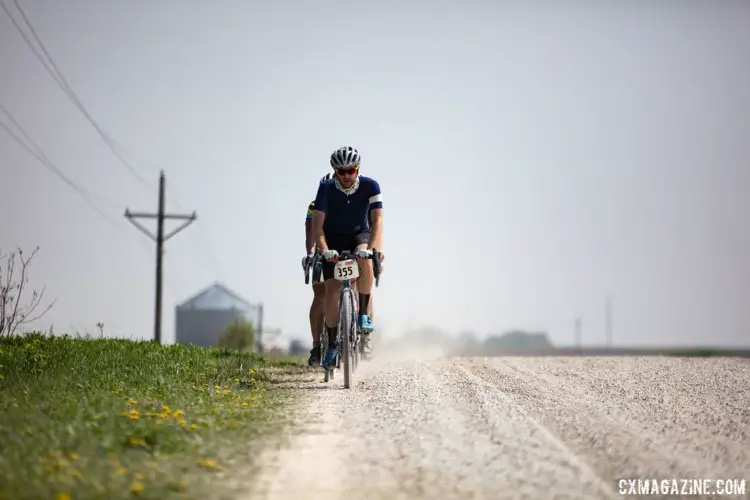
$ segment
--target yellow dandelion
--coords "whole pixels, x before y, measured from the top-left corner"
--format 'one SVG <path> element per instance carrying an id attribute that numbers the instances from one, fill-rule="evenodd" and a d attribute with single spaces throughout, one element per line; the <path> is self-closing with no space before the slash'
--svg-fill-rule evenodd
<path id="1" fill-rule="evenodd" d="M 245 402 L 242 402 L 241 406 L 245 407 L 249 406 L 249 404 L 246 400 Z"/>
<path id="2" fill-rule="evenodd" d="M 179 425 L 184 426 L 185 426 L 187 422 L 186 421 L 185 419 L 180 419 L 178 422 Z"/>
<path id="3" fill-rule="evenodd" d="M 130 490 L 133 495 L 139 495 L 143 492 L 144 488 L 143 484 L 139 482 L 133 482 L 131 485 Z"/>
<path id="4" fill-rule="evenodd" d="M 137 405 L 137 401 L 133 399 L 128 399 L 126 404 L 130 406 Z"/>
<path id="5" fill-rule="evenodd" d="M 193 430 L 197 429 L 197 424 L 193 423 L 192 422 L 189 426 L 190 429 Z"/>
<path id="6" fill-rule="evenodd" d="M 185 414 L 184 413 L 182 410 L 177 410 L 172 413 L 173 418 L 177 419 Z"/>
<path id="7" fill-rule="evenodd" d="M 169 414 L 171 411 L 170 407 L 166 405 L 162 405 L 162 412 Z"/>
<path id="8" fill-rule="evenodd" d="M 204 468 L 211 469 L 216 467 L 216 463 L 214 460 L 210 459 L 201 459 L 197 461 L 197 464 Z"/>
<path id="9" fill-rule="evenodd" d="M 72 500 L 72 499 L 71 495 L 66 492 L 60 492 L 55 496 L 55 500 Z"/>
<path id="10" fill-rule="evenodd" d="M 171 478 L 168 483 L 170 488 L 173 490 L 179 491 L 183 490 L 187 487 L 187 483 L 185 481 L 179 480 L 175 478 Z"/>
<path id="11" fill-rule="evenodd" d="M 147 444 L 146 443 L 145 439 L 141 438 L 135 438 L 131 437 L 130 439 L 129 437 L 128 443 L 133 446 L 144 446 Z"/>

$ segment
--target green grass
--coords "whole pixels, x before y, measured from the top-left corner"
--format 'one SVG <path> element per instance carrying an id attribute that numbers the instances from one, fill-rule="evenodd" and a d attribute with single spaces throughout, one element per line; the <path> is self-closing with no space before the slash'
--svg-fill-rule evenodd
<path id="1" fill-rule="evenodd" d="M 221 498 L 230 491 L 220 476 L 236 468 L 247 471 L 253 456 L 249 449 L 253 439 L 276 430 L 290 421 L 289 407 L 291 391 L 273 390 L 273 382 L 307 370 L 297 358 L 273 359 L 226 349 L 175 345 L 161 346 L 152 342 L 111 339 L 79 339 L 33 335 L 0 339 L 0 499 L 16 499 Z"/>

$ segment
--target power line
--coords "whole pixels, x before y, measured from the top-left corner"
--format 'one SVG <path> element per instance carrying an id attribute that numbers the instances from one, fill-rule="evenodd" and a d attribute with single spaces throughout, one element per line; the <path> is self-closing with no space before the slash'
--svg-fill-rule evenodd
<path id="1" fill-rule="evenodd" d="M 104 131 L 88 111 L 68 83 L 67 80 L 42 41 L 18 0 L 12 0 L 28 29 L 44 55 L 39 52 L 17 21 L 3 1 L 0 0 L 0 4 L 22 38 L 56 84 L 86 118 L 100 136 L 111 151 L 120 161 L 144 186 L 149 187 L 148 183 L 138 174 L 136 170 L 116 149 L 127 150 L 124 146 Z M 214 269 L 217 274 L 222 274 L 216 255 L 205 232 L 205 228 L 201 226 L 201 232 L 205 239 L 205 247 L 213 264 Z M 157 170 L 141 160 L 142 165 L 153 170 Z M 175 201 L 178 209 L 182 209 L 179 203 Z M 131 156 L 135 156 L 131 151 Z"/>
<path id="2" fill-rule="evenodd" d="M 0 102 L 0 109 L 9 119 L 15 126 L 23 137 L 27 140 L 29 144 L 27 144 L 6 124 L 0 119 L 0 126 L 22 147 L 37 160 L 48 170 L 58 177 L 84 200 L 94 211 L 108 222 L 119 231 L 123 232 L 124 228 L 116 223 L 114 218 L 107 216 L 91 199 L 97 196 L 80 186 L 63 173 L 61 169 L 51 162 L 39 145 L 34 141 L 10 112 Z M 166 282 L 173 294 L 177 295 L 174 284 L 171 279 L 167 278 Z M 149 248 L 145 241 L 140 240 L 147 251 Z M 121 206 L 121 204 L 109 201 L 110 204 Z"/>
<path id="3" fill-rule="evenodd" d="M 220 280 L 224 282 L 224 274 L 221 268 L 220 262 L 212 244 L 205 225 L 201 219 L 196 219 L 196 225 L 199 229 L 199 233 L 202 237 L 203 246 L 212 264 L 213 271 Z M 151 170 L 157 171 L 157 168 L 132 151 L 129 151 L 131 159 Z M 167 188 L 170 193 L 175 194 L 173 202 L 178 211 L 186 211 L 177 199 L 176 189 L 171 185 L 172 187 Z M 196 234 L 190 231 L 189 237 L 192 241 L 194 246 L 199 246 L 197 242 Z"/>
<path id="4" fill-rule="evenodd" d="M 57 176 L 79 195 L 93 209 L 101 216 L 111 222 L 113 221 L 103 212 L 99 208 L 91 199 L 92 195 L 86 190 L 79 186 L 64 174 L 58 167 L 54 165 L 13 116 L 1 103 L 0 109 L 6 115 L 35 150 L 27 144 L 7 125 L 0 120 L 0 124 L 12 138 L 28 152 L 33 156 L 46 168 Z"/>
<path id="5" fill-rule="evenodd" d="M 2 0 L 0 0 L 0 5 L 26 43 L 55 82 L 79 110 L 94 128 L 111 151 L 123 164 L 144 186 L 149 187 L 149 185 L 127 161 L 115 150 L 114 141 L 101 127 L 85 108 L 76 94 L 69 85 L 63 74 L 49 53 L 17 0 L 12 0 L 32 34 L 48 61 L 45 61 L 44 58 L 34 46 Z M 49 68 L 48 63 L 53 69 Z"/>

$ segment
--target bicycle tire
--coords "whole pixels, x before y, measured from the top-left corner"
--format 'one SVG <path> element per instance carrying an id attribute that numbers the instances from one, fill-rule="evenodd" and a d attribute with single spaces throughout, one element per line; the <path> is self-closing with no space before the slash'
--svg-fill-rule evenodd
<path id="1" fill-rule="evenodd" d="M 344 388 L 351 388 L 351 371 L 352 367 L 351 358 L 351 345 L 352 326 L 357 324 L 353 322 L 354 316 L 354 301 L 353 292 L 350 287 L 342 290 L 340 301 L 339 333 L 339 337 L 341 341 L 341 355 L 343 363 L 344 377 Z"/>
<path id="2" fill-rule="evenodd" d="M 321 332 L 320 339 L 320 344 L 321 354 L 320 361 L 321 365 L 327 353 L 329 343 L 328 338 L 327 329 L 325 325 L 325 313 L 323 316 L 323 328 Z M 325 369 L 324 381 L 328 382 L 329 378 L 329 374 L 328 369 Z"/>

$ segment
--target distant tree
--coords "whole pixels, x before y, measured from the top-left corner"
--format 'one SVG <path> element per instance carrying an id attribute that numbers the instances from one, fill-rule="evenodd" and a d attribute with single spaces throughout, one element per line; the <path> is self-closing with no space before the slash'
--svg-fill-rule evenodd
<path id="1" fill-rule="evenodd" d="M 453 347 L 457 354 L 470 355 L 477 352 L 481 344 L 476 333 L 468 330 L 464 330 L 459 335 Z"/>
<path id="2" fill-rule="evenodd" d="M 402 339 L 404 343 L 410 345 L 433 346 L 442 346 L 446 347 L 452 344 L 453 340 L 448 332 L 438 327 L 431 325 L 425 325 L 409 330 L 402 335 Z"/>
<path id="3" fill-rule="evenodd" d="M 243 318 L 238 318 L 230 323 L 218 340 L 221 347 L 227 347 L 242 350 L 254 350 L 256 333 L 254 325 L 250 322 Z"/>
<path id="4" fill-rule="evenodd" d="M 521 330 L 510 330 L 501 335 L 492 335 L 487 338 L 484 343 L 484 348 L 491 351 L 501 350 L 536 349 L 548 349 L 554 347 L 545 332 L 528 332 Z"/>
<path id="5" fill-rule="evenodd" d="M 302 342 L 297 339 L 295 339 L 290 342 L 289 351 L 289 355 L 294 355 L 305 354 L 306 350 Z"/>
<path id="6" fill-rule="evenodd" d="M 29 268 L 40 247 L 36 247 L 28 257 L 24 257 L 23 249 L 19 249 L 15 252 L 5 255 L 0 252 L 0 337 L 13 335 L 20 326 L 30 323 L 44 316 L 54 306 L 54 300 L 40 312 L 35 313 L 42 301 L 46 287 L 42 287 L 41 291 L 31 290 L 31 298 L 25 298 L 24 293 L 28 292 Z"/>

